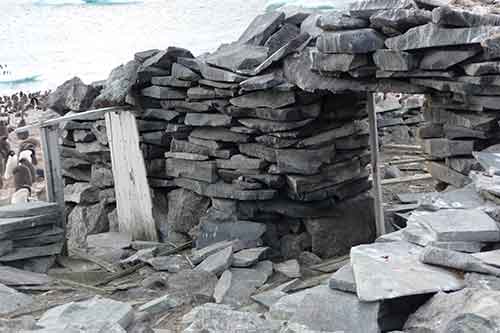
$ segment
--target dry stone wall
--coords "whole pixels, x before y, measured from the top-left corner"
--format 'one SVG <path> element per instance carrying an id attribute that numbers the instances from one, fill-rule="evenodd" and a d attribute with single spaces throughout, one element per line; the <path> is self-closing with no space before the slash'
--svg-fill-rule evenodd
<path id="1" fill-rule="evenodd" d="M 292 257 L 306 249 L 326 257 L 345 253 L 353 245 L 369 241 L 374 235 L 371 199 L 367 193 L 370 188 L 366 166 L 369 162 L 366 116 L 366 92 L 396 92 L 427 95 L 423 120 L 418 132 L 426 152 L 433 160 L 428 169 L 438 180 L 457 186 L 467 184 L 467 172 L 477 167 L 471 157 L 472 152 L 498 142 L 498 111 L 500 107 L 498 34 L 497 16 L 421 1 L 369 0 L 353 4 L 347 12 L 272 12 L 257 16 L 236 42 L 222 45 L 215 52 L 195 57 L 188 50 L 176 47 L 141 52 L 125 67 L 134 70 L 113 71 L 98 99 L 100 106 L 122 99 L 124 87 L 131 88 L 126 101 L 137 109 L 141 143 L 155 202 L 155 212 L 161 237 L 175 242 L 195 238 L 198 246 L 204 246 L 221 239 L 234 238 L 253 243 L 263 242 L 272 247 L 277 255 Z M 71 122 L 66 125 L 64 155 L 65 174 L 73 208 L 69 214 L 70 230 L 74 225 L 76 244 L 87 234 L 116 226 L 108 151 L 101 121 L 91 122 Z"/>

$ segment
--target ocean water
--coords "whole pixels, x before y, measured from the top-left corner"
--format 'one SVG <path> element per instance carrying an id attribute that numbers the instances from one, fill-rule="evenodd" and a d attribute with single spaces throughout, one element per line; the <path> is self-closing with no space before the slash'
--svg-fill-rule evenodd
<path id="1" fill-rule="evenodd" d="M 153 48 L 161 49 L 171 45 L 181 46 L 190 49 L 195 55 L 214 50 L 222 43 L 236 40 L 250 22 L 256 15 L 265 11 L 267 0 L 146 0 L 123 4 L 95 4 L 87 3 L 83 0 L 43 0 L 44 4 L 39 4 L 39 0 L 0 0 L 0 65 L 6 65 L 13 77 L 22 81 L 13 85 L 0 83 L 0 95 L 12 93 L 20 90 L 29 91 L 53 89 L 66 80 L 74 76 L 78 76 L 88 83 L 106 78 L 111 69 L 133 58 L 135 52 Z M 121 2 L 125 0 L 106 0 L 110 2 Z M 22 79 L 36 77 L 35 81 Z"/>

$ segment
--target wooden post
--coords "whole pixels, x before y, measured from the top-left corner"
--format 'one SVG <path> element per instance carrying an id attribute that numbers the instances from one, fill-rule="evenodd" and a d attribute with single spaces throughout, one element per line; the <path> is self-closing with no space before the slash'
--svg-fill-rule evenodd
<path id="1" fill-rule="evenodd" d="M 152 202 L 143 155 L 139 145 L 139 134 L 134 114 L 129 111 L 113 112 L 105 113 L 106 127 L 111 155 L 113 176 L 116 196 L 117 212 L 120 232 L 125 232 L 130 234 L 136 240 L 158 241 L 158 236 L 153 215 Z"/>
<path id="2" fill-rule="evenodd" d="M 368 109 L 369 126 L 370 134 L 371 163 L 373 184 L 374 204 L 377 236 L 380 236 L 386 233 L 384 217 L 382 192 L 379 168 L 379 155 L 378 132 L 375 105 L 374 93 L 368 92 L 367 97 L 368 101 L 367 105 Z"/>
<path id="3" fill-rule="evenodd" d="M 58 203 L 62 210 L 64 207 L 64 186 L 59 149 L 59 128 L 58 124 L 53 126 L 45 126 L 40 128 L 41 142 L 41 146 L 44 160 L 47 198 L 48 202 L 54 202 Z M 60 226 L 64 228 L 64 225 Z"/>

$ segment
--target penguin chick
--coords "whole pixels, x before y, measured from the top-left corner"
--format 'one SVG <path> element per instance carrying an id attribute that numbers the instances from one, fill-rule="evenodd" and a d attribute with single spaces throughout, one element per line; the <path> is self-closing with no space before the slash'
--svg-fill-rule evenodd
<path id="1" fill-rule="evenodd" d="M 19 165 L 22 165 L 29 169 L 31 177 L 32 182 L 35 182 L 36 180 L 36 171 L 33 165 L 29 160 L 25 158 L 21 158 L 19 161 Z"/>
<path id="2" fill-rule="evenodd" d="M 13 173 L 14 179 L 14 183 L 16 191 L 24 187 L 28 187 L 31 188 L 32 184 L 32 179 L 30 170 L 25 165 L 19 164 L 14 168 Z"/>

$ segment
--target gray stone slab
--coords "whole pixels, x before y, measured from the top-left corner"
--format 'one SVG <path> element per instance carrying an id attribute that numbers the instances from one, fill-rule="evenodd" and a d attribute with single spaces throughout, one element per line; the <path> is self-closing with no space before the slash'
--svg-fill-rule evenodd
<path id="1" fill-rule="evenodd" d="M 267 40 L 278 28 L 285 19 L 285 14 L 277 11 L 260 15 L 255 18 L 254 19 L 243 33 L 238 40 L 239 43 L 244 43 L 254 45 L 263 45 Z"/>
<path id="2" fill-rule="evenodd" d="M 18 292 L 14 289 L 8 287 L 0 283 L 0 299 L 2 300 L 0 303 L 0 315 L 5 315 L 9 313 L 13 312 L 21 308 L 32 304 L 34 300 L 31 296 Z"/>
<path id="3" fill-rule="evenodd" d="M 368 59 L 367 55 L 363 54 L 336 53 L 330 54 L 322 53 L 315 50 L 311 50 L 312 64 L 311 69 L 317 71 L 321 73 L 326 72 L 347 72 L 351 70 L 368 64 Z"/>
<path id="4" fill-rule="evenodd" d="M 282 324 L 282 321 L 271 320 L 267 320 L 260 314 L 256 313 L 231 310 L 229 306 L 220 304 L 208 303 L 195 308 L 185 315 L 182 319 L 182 323 L 186 328 L 183 332 L 192 333 L 205 331 L 214 332 L 237 332 L 243 329 L 250 332 L 273 333 L 278 332 Z"/>
<path id="5" fill-rule="evenodd" d="M 463 187 L 471 182 L 468 177 L 452 169 L 441 163 L 435 162 L 429 162 L 427 165 L 428 171 L 432 176 L 433 178 L 438 180 L 452 185 L 459 188 Z"/>
<path id="6" fill-rule="evenodd" d="M 267 58 L 269 51 L 268 47 L 247 44 L 243 44 L 236 42 L 238 43 L 225 44 L 221 45 L 215 52 L 206 57 L 205 61 L 209 64 L 218 67 L 230 70 L 234 72 L 238 72 L 241 70 L 252 70 L 262 63 Z"/>
<path id="7" fill-rule="evenodd" d="M 430 50 L 426 52 L 420 62 L 419 67 L 426 70 L 445 70 L 472 57 L 481 51 L 478 47 L 469 47 L 471 48 L 464 49 L 448 50 L 450 49 L 436 50 Z"/>
<path id="8" fill-rule="evenodd" d="M 178 159 L 168 158 L 166 161 L 166 175 L 174 177 L 185 177 L 198 180 L 207 182 L 212 183 L 216 182 L 218 178 L 217 171 L 217 164 L 213 161 L 193 161 Z"/>
<path id="9" fill-rule="evenodd" d="M 352 267 L 350 264 L 346 264 L 337 271 L 331 275 L 328 286 L 332 289 L 337 290 L 356 294 L 356 284 Z"/>
<path id="10" fill-rule="evenodd" d="M 325 32 L 318 37 L 316 46 L 319 51 L 325 53 L 345 53 L 360 54 L 372 52 L 384 48 L 384 36 L 373 29 L 367 28 L 363 29 L 332 32 Z"/>
<path id="11" fill-rule="evenodd" d="M 58 205 L 55 203 L 50 203 L 38 201 L 39 202 L 34 202 L 22 203 L 14 205 L 9 205 L 0 207 L 0 218 L 2 219 L 6 218 L 27 217 L 32 217 L 49 214 L 56 213 L 58 210 Z"/>
<path id="12" fill-rule="evenodd" d="M 321 103 L 315 103 L 308 105 L 298 105 L 287 107 L 274 109 L 272 108 L 241 108 L 233 106 L 229 106 L 223 111 L 231 117 L 240 118 L 256 118 L 277 121 L 298 121 L 310 118 L 314 118 L 318 117 L 321 111 Z"/>
<path id="13" fill-rule="evenodd" d="M 425 153 L 437 158 L 442 158 L 460 155 L 471 155 L 473 150 L 473 141 L 463 140 L 451 140 L 445 139 L 438 138 L 434 139 L 429 139 L 423 140 L 422 146 Z"/>
<path id="14" fill-rule="evenodd" d="M 241 154 L 237 154 L 228 159 L 218 159 L 216 162 L 218 168 L 227 169 L 246 169 L 250 170 L 255 169 L 261 169 L 265 168 L 268 164 L 267 162 L 261 159 L 251 158 L 245 156 Z"/>
<path id="15" fill-rule="evenodd" d="M 176 88 L 187 88 L 191 87 L 194 83 L 190 81 L 186 81 L 178 79 L 172 76 L 158 76 L 152 78 L 151 81 L 152 84 L 158 86 L 164 86 Z"/>
<path id="16" fill-rule="evenodd" d="M 263 235 L 266 229 L 266 225 L 260 223 L 245 221 L 239 221 L 235 222 L 228 222 L 219 224 L 211 223 L 203 223 L 200 227 L 200 234 L 196 241 L 197 248 L 202 248 L 212 244 L 226 240 L 238 240 L 244 243 L 256 243 Z"/>
<path id="17" fill-rule="evenodd" d="M 260 248 L 245 249 L 240 251 L 233 254 L 233 258 L 232 267 L 249 267 L 257 263 L 265 254 L 269 249 L 268 247 L 258 247 Z"/>
<path id="18" fill-rule="evenodd" d="M 262 286 L 267 281 L 268 276 L 259 270 L 248 268 L 232 268 L 232 269 L 225 271 L 221 277 L 218 284 L 214 295 L 217 303 L 221 303 L 229 305 L 232 307 L 238 308 L 242 306 L 250 304 L 251 300 L 250 296 L 256 292 L 258 288 Z"/>
<path id="19" fill-rule="evenodd" d="M 293 122 L 286 122 L 267 120 L 263 119 L 247 118 L 238 118 L 237 121 L 249 128 L 258 130 L 263 133 L 268 133 L 277 132 L 288 131 L 300 128 L 312 122 L 315 119 L 307 119 L 299 121 Z"/>
<path id="20" fill-rule="evenodd" d="M 281 28 L 268 38 L 264 45 L 266 47 L 269 49 L 269 54 L 273 54 L 300 34 L 300 28 L 294 24 L 286 23 L 279 27 Z"/>
<path id="21" fill-rule="evenodd" d="M 462 27 L 485 26 L 496 26 L 500 25 L 500 15 L 484 13 L 480 13 L 470 10 L 466 10 L 449 6 L 445 6 L 434 9 L 432 13 L 432 23 L 443 26 Z"/>
<path id="22" fill-rule="evenodd" d="M 419 57 L 413 54 L 406 52 L 402 52 L 391 50 L 377 50 L 373 55 L 373 59 L 377 67 L 385 71 L 410 71 L 418 67 L 419 61 Z"/>
<path id="23" fill-rule="evenodd" d="M 170 256 L 160 256 L 152 258 L 148 262 L 155 270 L 160 271 L 166 271 L 172 273 L 177 273 L 183 270 L 192 268 L 190 262 L 184 256 L 180 255 L 174 255 Z"/>
<path id="24" fill-rule="evenodd" d="M 249 135 L 238 133 L 232 132 L 225 128 L 196 128 L 191 132 L 190 137 L 199 138 L 199 139 L 219 141 L 223 142 L 238 143 L 244 143 L 249 141 Z"/>
<path id="25" fill-rule="evenodd" d="M 389 10 L 380 11 L 371 16 L 370 21 L 372 27 L 379 30 L 385 27 L 393 28 L 400 32 L 403 32 L 411 28 L 429 23 L 432 19 L 432 15 L 430 11 L 421 9 L 393 9 Z"/>
<path id="26" fill-rule="evenodd" d="M 210 156 L 214 157 L 227 159 L 232 155 L 232 151 L 229 149 L 220 149 L 208 147 L 200 145 L 186 141 L 173 139 L 170 145 L 171 154 L 179 153 L 186 154 L 191 154 L 203 156 Z"/>
<path id="27" fill-rule="evenodd" d="M 247 190 L 242 189 L 232 184 L 230 184 L 220 181 L 216 183 L 212 184 L 187 178 L 176 178 L 174 181 L 177 186 L 190 190 L 200 195 L 204 196 L 211 197 L 244 201 L 267 200 L 271 200 L 276 196 L 277 192 L 276 190 L 267 189 Z"/>
<path id="28" fill-rule="evenodd" d="M 288 295 L 284 290 L 289 286 L 297 282 L 298 278 L 293 280 L 289 281 L 280 285 L 279 286 L 261 293 L 256 294 L 251 296 L 252 300 L 253 300 L 262 305 L 270 309 L 272 305 L 279 301 L 283 297 Z"/>
<path id="29" fill-rule="evenodd" d="M 481 289 L 473 289 L 468 288 L 452 293 L 439 293 L 434 296 L 414 313 L 408 319 L 404 326 L 404 331 L 452 332 L 461 330 L 465 332 L 483 332 L 494 331 L 500 327 L 500 323 L 495 313 L 497 307 L 500 300 L 500 292 Z"/>
<path id="30" fill-rule="evenodd" d="M 44 313 L 37 323 L 38 326 L 48 329 L 64 325 L 80 325 L 84 328 L 95 322 L 105 322 L 111 325 L 119 324 L 123 329 L 128 326 L 133 320 L 133 308 L 128 304 L 97 296 L 81 302 L 70 302 L 53 308 Z"/>
<path id="31" fill-rule="evenodd" d="M 350 14 L 354 17 L 369 18 L 373 15 L 380 11 L 396 9 L 403 9 L 416 8 L 416 4 L 412 1 L 408 0 L 403 1 L 389 0 L 369 0 L 357 2 L 350 4 L 349 9 Z"/>
<path id="32" fill-rule="evenodd" d="M 421 247 L 404 242 L 389 242 L 356 246 L 351 249 L 351 263 L 353 268 L 357 289 L 357 294 L 360 300 L 367 302 L 413 295 L 417 295 L 442 291 L 451 291 L 463 288 L 464 284 L 462 279 L 456 274 L 445 269 L 424 264 L 419 261 L 419 256 L 422 251 Z"/>
<path id="33" fill-rule="evenodd" d="M 171 74 L 174 78 L 185 81 L 198 81 L 200 78 L 198 74 L 194 72 L 190 69 L 178 63 L 173 63 L 171 69 Z"/>
<path id="34" fill-rule="evenodd" d="M 494 251 L 489 251 L 472 254 L 473 257 L 480 259 L 483 263 L 494 266 L 499 267 L 500 267 L 500 250 L 492 250 Z"/>
<path id="35" fill-rule="evenodd" d="M 274 266 L 274 270 L 290 278 L 298 278 L 302 276 L 300 268 L 300 266 L 297 260 L 293 259 L 292 260 L 288 260 L 280 263 L 275 263 Z"/>
<path id="36" fill-rule="evenodd" d="M 378 322 L 380 303 L 376 302 L 361 302 L 354 294 L 330 289 L 327 285 L 321 285 L 311 289 L 305 296 L 300 304 L 299 309 L 289 320 L 301 324 L 315 330 L 332 331 L 342 331 L 356 333 L 380 332 L 380 328 Z"/>
<path id="37" fill-rule="evenodd" d="M 256 108 L 260 107 L 279 108 L 287 106 L 295 103 L 295 96 L 294 92 L 285 92 L 273 90 L 266 90 L 264 91 L 259 91 L 253 92 L 237 97 L 231 99 L 230 103 L 235 106 L 245 108 Z"/>
<path id="38" fill-rule="evenodd" d="M 200 62 L 199 65 L 200 71 L 203 78 L 208 80 L 215 81 L 234 83 L 239 83 L 249 78 L 243 75 L 237 74 L 230 71 L 210 66 L 204 62 Z"/>
<path id="39" fill-rule="evenodd" d="M 45 274 L 41 274 L 23 270 L 8 266 L 0 266 L 0 283 L 10 286 L 35 285 L 43 285 L 48 283 L 52 280 Z"/>
<path id="40" fill-rule="evenodd" d="M 42 246 L 30 247 L 16 248 L 11 252 L 0 257 L 0 262 L 10 262 L 25 259 L 41 257 L 52 255 L 57 255 L 61 253 L 63 246 L 63 242 L 56 243 Z"/>
<path id="41" fill-rule="evenodd" d="M 196 266 L 195 270 L 200 271 L 204 271 L 212 273 L 218 275 L 222 274 L 225 270 L 229 268 L 232 262 L 232 257 L 233 249 L 231 245 L 209 256 L 205 259 L 197 266 Z"/>
<path id="42" fill-rule="evenodd" d="M 275 71 L 270 73 L 257 76 L 250 78 L 240 83 L 241 92 L 247 92 L 259 90 L 264 90 L 272 88 L 277 86 L 285 82 L 282 71 Z"/>
<path id="43" fill-rule="evenodd" d="M 228 240 L 224 240 L 219 242 L 213 243 L 207 246 L 194 250 L 191 254 L 190 259 L 195 265 L 200 263 L 209 256 L 221 250 L 234 245 L 233 241 Z"/>
<path id="44" fill-rule="evenodd" d="M 327 31 L 346 30 L 352 30 L 357 29 L 368 28 L 369 24 L 369 20 L 359 18 L 351 17 L 346 13 L 334 11 L 324 13 L 320 16 L 317 22 L 317 26 L 322 29 Z"/>
<path id="45" fill-rule="evenodd" d="M 467 28 L 448 29 L 432 24 L 427 24 L 409 30 L 403 35 L 387 39 L 384 44 L 389 48 L 396 50 L 410 50 L 434 47 L 477 44 L 492 34 L 500 31 L 498 27 L 486 26 Z"/>
<path id="46" fill-rule="evenodd" d="M 495 276 L 485 274 L 475 273 L 466 273 L 464 278 L 466 286 L 466 288 L 483 289 L 500 291 L 500 278 Z"/>
<path id="47" fill-rule="evenodd" d="M 226 115 L 220 114 L 193 113 L 186 113 L 184 122 L 186 125 L 197 126 L 221 127 L 230 126 L 232 118 Z"/>
<path id="48" fill-rule="evenodd" d="M 152 86 L 141 90 L 141 95 L 144 96 L 159 99 L 185 99 L 187 95 L 186 94 L 185 90 L 176 89 L 168 87 L 156 86 Z"/>
<path id="49" fill-rule="evenodd" d="M 465 73 L 470 76 L 478 76 L 492 74 L 500 74 L 500 62 L 496 61 L 489 61 L 487 62 L 473 63 L 467 64 L 463 66 Z"/>
<path id="50" fill-rule="evenodd" d="M 146 313 L 152 316 L 159 315 L 172 310 L 180 306 L 187 301 L 187 298 L 182 299 L 180 296 L 168 294 L 161 297 L 152 300 L 140 306 L 138 309 L 141 312 Z"/>
<path id="51" fill-rule="evenodd" d="M 438 211 L 426 214 L 421 214 L 415 216 L 415 220 L 426 227 L 433 232 L 437 241 L 465 241 L 488 242 L 496 242 L 500 240 L 500 230 L 495 221 L 485 213 L 480 210 L 474 209 L 444 209 Z"/>

